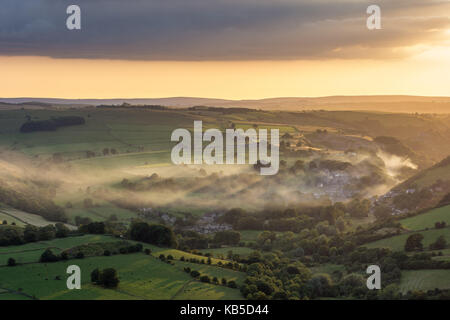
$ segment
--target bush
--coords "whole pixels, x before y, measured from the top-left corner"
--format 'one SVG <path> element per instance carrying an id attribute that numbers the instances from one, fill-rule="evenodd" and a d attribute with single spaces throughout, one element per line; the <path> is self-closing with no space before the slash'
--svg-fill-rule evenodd
<path id="1" fill-rule="evenodd" d="M 104 286 L 106 288 L 115 288 L 117 287 L 119 283 L 119 279 L 117 273 L 117 271 L 113 268 L 108 268 L 104 269 L 101 271 L 97 268 L 91 272 L 91 282 L 95 284 Z"/>
<path id="2" fill-rule="evenodd" d="M 100 275 L 100 281 L 102 285 L 106 288 L 114 288 L 118 286 L 119 282 L 117 271 L 113 268 L 107 268 L 102 271 Z"/>
<path id="3" fill-rule="evenodd" d="M 98 268 L 94 269 L 91 273 L 91 282 L 96 284 L 100 284 L 100 272 Z"/>
<path id="4" fill-rule="evenodd" d="M 228 287 L 231 288 L 237 288 L 237 285 L 235 281 L 232 280 L 228 282 Z"/>
<path id="5" fill-rule="evenodd" d="M 46 249 L 42 254 L 39 261 L 42 263 L 51 262 L 56 262 L 59 260 L 57 256 L 49 249 Z"/>
<path id="6" fill-rule="evenodd" d="M 17 265 L 16 262 L 17 261 L 13 258 L 9 258 L 7 264 L 8 266 L 12 267 Z"/>
<path id="7" fill-rule="evenodd" d="M 196 278 L 200 276 L 200 273 L 198 271 L 194 270 L 192 270 L 190 274 L 193 278 Z"/>
<path id="8" fill-rule="evenodd" d="M 60 254 L 60 259 L 64 261 L 68 260 L 69 258 L 68 253 L 65 251 Z"/>
<path id="9" fill-rule="evenodd" d="M 142 222 L 132 224 L 128 232 L 131 239 L 136 241 L 140 241 L 151 244 L 164 247 L 171 247 L 176 248 L 177 246 L 176 236 L 171 229 L 165 226 L 161 225 L 150 225 L 146 223 Z"/>
<path id="10" fill-rule="evenodd" d="M 76 258 L 79 259 L 83 259 L 85 256 L 83 252 L 79 251 L 78 253 L 77 251 Z"/>
<path id="11" fill-rule="evenodd" d="M 128 253 L 127 249 L 125 247 L 121 247 L 119 250 L 119 251 L 121 254 L 125 254 Z"/>
<path id="12" fill-rule="evenodd" d="M 211 282 L 210 278 L 206 275 L 204 275 L 200 277 L 200 281 L 202 282 L 209 283 Z"/>

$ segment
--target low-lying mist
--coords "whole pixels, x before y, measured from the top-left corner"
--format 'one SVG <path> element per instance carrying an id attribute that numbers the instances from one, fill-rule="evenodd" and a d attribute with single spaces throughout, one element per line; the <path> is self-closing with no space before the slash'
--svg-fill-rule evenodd
<path id="1" fill-rule="evenodd" d="M 301 159 L 289 159 L 281 165 L 279 173 L 274 176 L 262 176 L 252 165 L 181 165 L 126 167 L 111 169 L 81 168 L 70 162 L 55 163 L 51 160 L 31 158 L 18 153 L 3 151 L 0 155 L 0 186 L 40 195 L 53 200 L 63 207 L 65 202 L 81 203 L 83 199 L 89 197 L 96 203 L 108 202 L 134 210 L 145 208 L 165 207 L 185 211 L 192 209 L 215 210 L 223 210 L 235 207 L 258 210 L 266 207 L 328 204 L 339 201 L 344 202 L 356 197 L 370 197 L 383 194 L 413 172 L 417 167 L 411 160 L 402 158 L 379 151 L 375 153 L 363 152 L 339 152 L 317 153 Z"/>

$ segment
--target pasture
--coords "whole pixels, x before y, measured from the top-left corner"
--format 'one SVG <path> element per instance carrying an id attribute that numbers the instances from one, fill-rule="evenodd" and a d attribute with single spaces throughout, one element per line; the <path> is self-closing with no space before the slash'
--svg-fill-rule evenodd
<path id="1" fill-rule="evenodd" d="M 402 271 L 400 286 L 400 289 L 403 294 L 405 294 L 409 291 L 416 290 L 423 290 L 421 291 L 434 290 L 435 288 L 444 289 L 450 289 L 450 270 L 409 270 L 407 271 Z"/>
<path id="2" fill-rule="evenodd" d="M 403 251 L 406 240 L 410 235 L 415 233 L 407 233 L 404 234 L 380 240 L 363 245 L 364 246 L 370 248 L 389 248 L 394 251 Z M 450 228 L 447 228 L 441 229 L 434 229 L 426 231 L 414 232 L 422 234 L 424 238 L 422 242 L 425 250 L 427 249 L 431 243 L 433 243 L 439 236 L 443 235 L 447 241 L 447 243 L 450 243 Z"/>
<path id="3" fill-rule="evenodd" d="M 407 218 L 400 220 L 400 224 L 409 230 L 414 231 L 423 230 L 427 228 L 434 228 L 436 222 L 445 222 L 450 226 L 450 205 L 438 208 L 437 208 L 413 217 Z"/>
<path id="4" fill-rule="evenodd" d="M 57 238 L 52 240 L 35 242 L 29 243 L 22 245 L 4 247 L 0 247 L 0 266 L 6 265 L 9 258 L 14 258 L 18 264 L 25 263 L 31 263 L 38 262 L 41 255 L 47 248 L 52 249 L 53 253 L 57 254 L 64 250 L 84 244 L 91 243 L 110 242 L 117 241 L 118 239 L 110 236 L 98 235 L 85 235 L 83 236 L 75 236 L 64 238 Z"/>
<path id="5" fill-rule="evenodd" d="M 186 299 L 186 290 L 200 292 L 202 299 L 236 298 L 240 297 L 239 289 L 232 289 L 221 286 L 205 284 L 193 280 L 191 276 L 176 266 L 172 266 L 154 257 L 140 253 L 135 254 L 117 255 L 106 257 L 102 256 L 51 263 L 36 263 L 11 267 L 1 267 L 0 278 L 0 288 L 19 291 L 40 299 L 49 299 L 64 300 L 68 299 L 79 300 L 93 299 L 106 300 L 112 299 L 129 300 L 139 300 Z M 90 273 L 96 268 L 102 268 L 113 267 L 118 271 L 120 282 L 118 289 L 106 289 L 90 284 Z M 82 284 L 82 290 L 68 290 L 66 286 L 66 268 L 74 263 L 81 268 Z M 196 283 L 193 287 L 187 286 L 191 283 Z M 211 269 L 204 272 L 212 273 Z"/>

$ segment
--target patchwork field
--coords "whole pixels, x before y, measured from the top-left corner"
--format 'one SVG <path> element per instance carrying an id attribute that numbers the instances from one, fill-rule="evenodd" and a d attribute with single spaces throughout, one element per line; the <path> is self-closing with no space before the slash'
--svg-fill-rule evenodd
<path id="1" fill-rule="evenodd" d="M 242 298 L 238 289 L 232 289 L 224 286 L 202 283 L 195 280 L 187 273 L 183 271 L 183 267 L 189 267 L 211 277 L 225 278 L 239 283 L 243 282 L 244 273 L 213 266 L 176 261 L 171 265 L 160 260 L 155 256 L 138 253 L 134 254 L 90 257 L 53 263 L 33 263 L 12 267 L 0 266 L 0 300 L 13 299 L 17 294 L 19 299 L 26 296 L 19 296 L 18 292 L 39 299 L 134 299 L 194 299 L 200 296 L 204 299 L 238 299 Z M 44 243 L 37 243 L 21 246 L 2 248 L 0 255 L 12 256 L 18 247 L 26 247 L 29 252 L 24 252 L 24 259 L 33 260 L 43 249 L 45 245 L 71 247 L 85 243 L 91 243 L 115 238 L 102 236 L 85 236 L 54 240 Z M 113 290 L 101 288 L 90 283 L 90 272 L 96 268 L 102 268 L 113 267 L 118 271 L 120 282 L 119 287 Z M 68 290 L 65 283 L 67 267 L 73 264 L 78 265 L 82 271 L 82 290 Z M 151 248 L 156 256 L 161 252 L 170 252 L 157 247 L 144 245 Z"/>

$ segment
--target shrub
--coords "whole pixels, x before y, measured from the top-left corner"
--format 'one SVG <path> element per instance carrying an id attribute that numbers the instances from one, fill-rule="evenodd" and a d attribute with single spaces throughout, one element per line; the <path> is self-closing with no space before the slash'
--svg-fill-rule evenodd
<path id="1" fill-rule="evenodd" d="M 196 278 L 200 276 L 200 273 L 198 271 L 194 270 L 192 270 L 190 274 L 193 278 Z"/>
<path id="2" fill-rule="evenodd" d="M 39 261 L 42 263 L 51 262 L 56 262 L 59 260 L 57 256 L 49 249 L 46 249 L 42 254 Z"/>
<path id="3" fill-rule="evenodd" d="M 18 265 L 16 264 L 16 260 L 13 258 L 9 258 L 7 262 L 7 265 L 11 267 L 14 266 Z"/>

